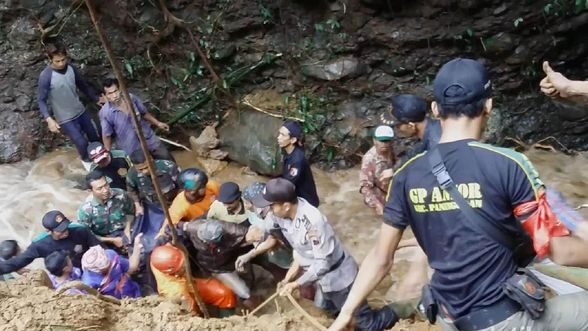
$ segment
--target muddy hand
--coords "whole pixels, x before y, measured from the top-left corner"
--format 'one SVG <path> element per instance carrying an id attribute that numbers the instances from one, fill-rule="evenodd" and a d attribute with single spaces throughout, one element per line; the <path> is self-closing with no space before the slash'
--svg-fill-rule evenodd
<path id="1" fill-rule="evenodd" d="M 137 250 L 137 249 L 140 250 L 143 248 L 143 245 L 141 241 L 143 234 L 144 233 L 140 233 L 135 237 L 134 244 L 134 249 Z"/>
<path id="2" fill-rule="evenodd" d="M 290 282 L 282 286 L 280 290 L 280 296 L 285 296 L 288 294 L 292 294 L 293 291 L 299 287 L 299 284 L 295 281 L 291 282 Z"/>
<path id="3" fill-rule="evenodd" d="M 238 257 L 235 263 L 235 267 L 238 272 L 244 272 L 245 270 L 244 266 L 250 261 L 250 254 L 248 253 Z"/>
<path id="4" fill-rule="evenodd" d="M 122 237 L 116 237 L 112 238 L 112 243 L 115 247 L 120 248 L 124 246 L 124 242 Z"/>

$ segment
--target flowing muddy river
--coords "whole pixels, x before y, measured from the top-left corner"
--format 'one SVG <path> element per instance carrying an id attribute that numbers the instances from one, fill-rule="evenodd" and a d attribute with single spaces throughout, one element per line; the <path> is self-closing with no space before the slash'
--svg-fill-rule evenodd
<path id="1" fill-rule="evenodd" d="M 72 219 L 76 219 L 76 211 L 89 192 L 82 189 L 85 172 L 75 152 L 67 149 L 50 153 L 34 161 L 0 166 L 0 189 L 3 193 L 0 197 L 0 218 L 2 225 L 0 240 L 16 239 L 24 248 L 35 235 L 43 231 L 40 221 L 43 214 L 50 209 L 59 209 Z M 313 170 L 321 199 L 320 209 L 325 213 L 348 249 L 358 261 L 362 260 L 376 238 L 381 221 L 371 210 L 364 206 L 361 196 L 358 191 L 358 167 L 352 169 L 337 171 L 329 173 L 315 168 Z M 562 192 L 572 205 L 588 203 L 587 193 L 585 189 L 588 182 L 588 171 L 584 155 L 572 156 L 537 150 L 531 150 L 527 154 L 536 167 L 545 183 Z M 400 249 L 396 256 L 397 263 L 394 267 L 391 276 L 384 281 L 370 299 L 371 303 L 382 305 L 387 288 L 403 276 L 415 248 Z M 266 178 L 249 174 L 244 168 L 236 164 L 231 164 L 213 177 L 217 182 L 234 181 L 242 185 Z M 179 152 L 175 154 L 180 166 L 184 168 L 197 165 L 197 161 L 190 152 Z M 423 322 L 408 326 L 403 324 L 394 330 L 429 330 L 428 324 Z M 32 267 L 42 267 L 42 261 L 38 259 Z M 409 231 L 405 236 L 412 236 Z"/>

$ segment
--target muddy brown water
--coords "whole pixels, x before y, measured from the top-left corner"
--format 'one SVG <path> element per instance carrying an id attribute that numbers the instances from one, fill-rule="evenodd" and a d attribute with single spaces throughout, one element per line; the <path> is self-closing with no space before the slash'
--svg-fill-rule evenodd
<path id="1" fill-rule="evenodd" d="M 59 209 L 72 219 L 76 219 L 76 210 L 89 193 L 81 189 L 85 172 L 73 150 L 60 150 L 48 154 L 34 161 L 0 166 L 0 219 L 1 224 L 0 240 L 16 239 L 24 248 L 35 235 L 43 231 L 40 221 L 43 214 L 50 209 Z M 353 254 L 357 261 L 361 261 L 375 241 L 381 221 L 371 210 L 365 207 L 358 191 L 358 168 L 333 172 L 327 172 L 314 168 L 313 170 L 321 199 L 320 209 L 325 213 L 349 251 Z M 572 156 L 537 150 L 532 150 L 526 153 L 536 167 L 545 183 L 562 192 L 572 205 L 588 203 L 588 194 L 585 189 L 588 182 L 588 172 L 584 155 Z M 384 303 L 384 294 L 389 286 L 401 278 L 407 267 L 414 251 L 410 248 L 400 250 L 396 255 L 396 262 L 391 275 L 384 280 L 370 298 L 371 303 L 378 305 Z M 212 178 L 220 182 L 234 181 L 242 185 L 267 178 L 251 175 L 244 167 L 231 164 Z M 301 322 L 301 316 L 293 317 L 272 314 L 271 320 L 282 325 L 282 330 L 297 330 L 302 328 L 295 323 Z M 436 330 L 425 322 L 411 323 L 403 322 L 393 330 Z M 179 165 L 185 168 L 197 164 L 197 160 L 188 152 L 175 153 Z M 34 300 L 20 303 L 14 298 L 7 299 L 0 286 L 0 306 L 5 307 L 8 300 L 16 300 L 16 305 L 34 306 Z M 257 319 L 256 322 L 249 325 L 252 330 L 265 330 Z M 45 294 L 38 297 L 54 302 L 56 298 L 38 289 Z M 212 329 L 234 329 L 221 323 L 217 325 L 211 325 Z M 24 296 L 38 296 L 28 290 L 20 294 Z M 38 259 L 32 267 L 42 267 L 42 261 Z M 5 313 L 3 318 L 17 318 L 9 313 Z M 121 329 L 113 324 L 103 329 Z M 187 324 L 173 329 L 190 329 Z M 79 324 L 90 328 L 93 324 L 81 323 Z M 242 324 L 238 324 L 235 329 L 244 329 Z M 13 329 L 22 329 L 12 322 Z M 59 329 L 42 327 L 38 329 L 48 330 Z M 145 304 L 152 308 L 160 304 Z M 67 316 L 62 316 L 65 324 L 68 320 Z M 140 322 L 135 321 L 134 328 L 139 326 Z M 404 236 L 411 237 L 410 231 Z M 74 315 L 78 319 L 84 315 Z M 4 328 L 0 322 L 0 331 Z M 148 329 L 160 329 L 155 326 Z M 24 329 L 30 329 L 30 324 Z"/>

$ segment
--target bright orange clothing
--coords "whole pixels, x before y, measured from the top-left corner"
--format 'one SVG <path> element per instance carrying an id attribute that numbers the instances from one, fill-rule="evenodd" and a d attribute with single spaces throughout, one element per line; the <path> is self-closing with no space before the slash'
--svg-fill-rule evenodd
<path id="1" fill-rule="evenodd" d="M 190 221 L 205 214 L 216 199 L 219 193 L 219 186 L 216 182 L 209 180 L 206 186 L 206 190 L 204 198 L 202 200 L 192 204 L 187 200 L 183 191 L 180 192 L 175 198 L 169 208 L 169 213 L 173 224 L 175 225 L 182 221 Z M 164 234 L 167 223 L 165 220 L 159 234 Z"/>
<path id="2" fill-rule="evenodd" d="M 194 281 L 195 288 L 204 303 L 215 306 L 221 309 L 230 309 L 236 307 L 236 299 L 235 295 L 231 290 L 215 278 L 205 279 L 195 278 Z M 158 291 L 159 295 L 168 298 L 178 298 L 187 299 L 193 312 L 198 313 L 199 311 L 197 303 L 193 296 L 190 292 L 185 277 L 178 277 L 165 274 L 151 266 L 152 271 L 157 283 Z"/>

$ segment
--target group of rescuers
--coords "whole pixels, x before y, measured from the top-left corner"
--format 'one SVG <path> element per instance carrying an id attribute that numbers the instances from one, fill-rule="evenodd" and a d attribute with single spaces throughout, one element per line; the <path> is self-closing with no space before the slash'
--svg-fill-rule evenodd
<path id="1" fill-rule="evenodd" d="M 465 220 L 476 213 L 476 219 L 496 224 L 505 236 L 531 247 L 534 261 L 548 257 L 561 265 L 588 267 L 588 225 L 578 214 L 559 205 L 550 207 L 548 191 L 528 159 L 521 153 L 478 142 L 492 108 L 492 86 L 487 69 L 476 60 L 457 58 L 442 65 L 433 83 L 434 96 L 429 117 L 427 103 L 417 96 L 404 94 L 392 98 L 389 109 L 383 113 L 373 135 L 373 146 L 363 157 L 360 176 L 360 191 L 366 204 L 384 219 L 376 243 L 359 268 L 321 211 L 312 172 L 303 152 L 303 130 L 298 122 L 286 121 L 277 132 L 277 142 L 283 153 L 283 174 L 264 183 L 255 181 L 242 189 L 234 181 L 218 184 L 197 168 L 180 169 L 150 126 L 169 131 L 169 127 L 149 113 L 140 99 L 131 94 L 132 106 L 125 103 L 115 79 L 105 80 L 101 97 L 86 83 L 76 68 L 68 62 L 66 49 L 59 45 L 47 45 L 49 64 L 39 77 L 39 108 L 51 131 L 68 135 L 84 162 L 92 162 L 85 181 L 91 193 L 79 209 L 76 222 L 71 222 L 60 210 L 47 211 L 41 222 L 47 232 L 37 236 L 23 252 L 13 239 L 0 243 L 0 275 L 7 280 L 37 258 L 42 258 L 56 290 L 77 279 L 104 294 L 121 299 L 157 294 L 181 303 L 195 314 L 200 310 L 186 280 L 185 259 L 190 259 L 196 293 L 222 317 L 232 315 L 238 303 L 252 310 L 262 299 L 252 294 L 252 263 L 270 272 L 282 296 L 297 291 L 336 318 L 329 330 L 343 330 L 352 324 L 356 330 L 382 330 L 391 328 L 399 319 L 390 305 L 376 310 L 367 304 L 366 298 L 391 269 L 396 248 L 417 243 L 421 250 L 409 273 L 409 286 L 423 288 L 420 307 L 427 318 L 447 330 L 588 330 L 588 295 L 584 292 L 545 299 L 542 283 L 527 271 L 518 251 L 507 245 Z M 588 82 L 570 80 L 544 63 L 545 78 L 540 83 L 542 91 L 551 98 L 567 98 L 582 102 L 588 101 Z M 129 113 L 135 108 L 156 167 L 155 174 L 169 206 L 170 220 L 189 254 L 170 244 L 170 229 L 154 189 L 153 182 Z M 78 98 L 77 89 L 102 105 L 99 115 L 102 132 L 98 133 L 88 112 Z M 398 159 L 392 147 L 395 134 L 420 140 L 410 152 Z M 465 209 L 449 194 L 452 184 L 470 207 Z M 401 241 L 402 233 L 409 224 L 416 239 Z M 68 288 L 67 293 L 84 294 L 84 289 Z M 435 271 L 431 279 L 426 276 L 429 266 Z M 435 164 L 434 153 L 443 161 Z"/>

